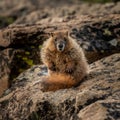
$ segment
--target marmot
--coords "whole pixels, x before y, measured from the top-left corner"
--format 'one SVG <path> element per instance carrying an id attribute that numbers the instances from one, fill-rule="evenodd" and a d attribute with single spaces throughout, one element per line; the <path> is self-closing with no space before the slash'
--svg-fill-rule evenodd
<path id="1" fill-rule="evenodd" d="M 75 40 L 68 35 L 68 31 L 57 31 L 59 32 L 51 33 L 51 34 L 50 38 L 45 41 L 41 50 L 41 59 L 43 63 L 47 66 L 49 75 L 43 78 L 45 78 L 42 85 L 44 86 L 43 91 L 54 91 L 58 89 L 68 88 L 74 86 L 75 86 L 87 75 L 88 71 L 88 64 L 83 52 L 82 48 L 77 44 L 76 40 Z"/>

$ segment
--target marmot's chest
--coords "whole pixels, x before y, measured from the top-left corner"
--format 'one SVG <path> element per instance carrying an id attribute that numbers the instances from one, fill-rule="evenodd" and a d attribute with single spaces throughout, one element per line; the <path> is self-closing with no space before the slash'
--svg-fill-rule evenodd
<path id="1" fill-rule="evenodd" d="M 70 58 L 70 56 L 66 54 L 55 54 L 55 61 L 54 61 L 57 67 L 65 65 L 69 60 Z"/>

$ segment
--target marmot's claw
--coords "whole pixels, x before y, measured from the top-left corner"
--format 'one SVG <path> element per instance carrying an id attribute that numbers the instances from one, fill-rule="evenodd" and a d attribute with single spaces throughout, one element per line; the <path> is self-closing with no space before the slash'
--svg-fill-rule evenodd
<path id="1" fill-rule="evenodd" d="M 72 73 L 73 71 L 73 69 L 66 69 L 66 73 Z"/>

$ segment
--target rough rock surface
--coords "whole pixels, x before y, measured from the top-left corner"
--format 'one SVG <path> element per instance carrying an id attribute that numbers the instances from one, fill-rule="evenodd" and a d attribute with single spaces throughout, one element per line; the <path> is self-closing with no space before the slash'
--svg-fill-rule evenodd
<path id="1" fill-rule="evenodd" d="M 11 64 L 7 63 L 10 61 L 4 61 L 6 65 L 10 64 L 7 67 L 11 68 L 8 76 L 12 76 L 10 80 L 8 81 L 12 81 L 12 78 L 14 78 L 20 73 L 27 69 L 33 65 L 41 63 L 40 62 L 40 57 L 39 55 L 40 49 L 44 40 L 48 37 L 48 33 L 53 32 L 57 30 L 69 29 L 70 30 L 70 34 L 73 38 L 77 39 L 78 43 L 84 50 L 89 63 L 93 62 L 101 58 L 109 55 L 113 53 L 116 53 L 120 51 L 120 15 L 118 14 L 113 14 L 111 15 L 104 15 L 100 17 L 96 16 L 87 16 L 89 15 L 73 18 L 75 19 L 69 18 L 68 20 L 60 22 L 59 23 L 55 22 L 54 24 L 50 23 L 43 24 L 25 25 L 17 25 L 5 28 L 5 29 L 0 30 L 0 54 L 2 54 L 2 51 L 5 51 L 5 49 L 11 48 L 15 51 L 20 51 L 15 54 L 14 55 Z M 2 55 L 4 60 L 5 59 L 9 56 L 3 55 L 5 56 Z M 0 66 L 4 66 L 3 65 L 1 61 Z"/>
<path id="2" fill-rule="evenodd" d="M 7 89 L 9 85 L 9 80 L 8 82 L 10 75 L 9 77 L 11 69 L 10 66 L 13 59 L 13 57 L 15 53 L 16 52 L 12 49 L 7 49 L 3 50 L 0 54 L 0 97 L 1 95 L 3 92 L 3 91 Z"/>
<path id="3" fill-rule="evenodd" d="M 2 119 L 7 120 L 5 119 L 26 120 L 24 119 L 33 120 L 49 120 L 59 120 L 63 119 L 68 120 L 108 120 L 110 119 L 115 120 L 119 120 L 120 118 L 120 53 L 118 53 L 102 59 L 90 64 L 91 71 L 90 73 L 83 81 L 78 87 L 74 88 L 66 89 L 62 89 L 55 92 L 47 92 L 43 93 L 40 89 L 41 89 L 41 85 L 40 82 L 42 78 L 41 76 L 46 75 L 47 73 L 47 69 L 43 66 L 35 66 L 20 75 L 17 79 L 18 79 L 11 89 L 6 91 L 7 95 L 0 99 L 0 115 Z"/>
<path id="4" fill-rule="evenodd" d="M 120 2 L 114 3 L 98 4 L 100 3 L 93 4 L 89 3 L 85 3 L 79 0 L 59 0 L 61 1 L 55 0 L 50 1 L 48 0 L 23 0 L 19 1 L 13 0 L 0 0 L 0 28 L 5 28 L 0 30 L 0 84 L 0 95 L 4 92 L 3 83 L 6 89 L 13 81 L 13 78 L 16 78 L 20 73 L 34 65 L 40 64 L 40 58 L 39 54 L 43 41 L 48 37 L 48 33 L 53 32 L 59 29 L 63 30 L 64 29 L 69 29 L 71 33 L 69 34 L 76 39 L 77 39 L 78 43 L 84 50 L 89 63 L 91 63 L 99 59 L 112 54 L 120 52 L 120 12 L 119 5 L 120 7 Z"/>
<path id="5" fill-rule="evenodd" d="M 89 14 L 90 15 L 97 15 L 97 14 L 101 15 L 106 14 L 110 14 L 114 13 L 114 14 L 118 13 L 119 15 L 120 11 L 119 6 L 120 6 L 120 2 L 116 3 L 118 4 L 110 3 L 103 4 L 97 3 L 98 4 L 85 3 L 81 1 L 83 0 L 59 0 L 61 1 L 55 0 L 50 1 L 48 0 L 22 0 L 18 2 L 19 1 L 13 0 L 0 0 L 0 28 L 3 28 L 8 25 L 13 23 L 14 24 L 22 24 L 27 23 L 31 24 L 36 23 L 40 21 L 47 21 L 45 20 L 54 21 L 60 21 L 63 17 L 68 16 L 76 15 L 76 16 Z M 90 10 L 87 10 L 88 9 Z"/>
<path id="6" fill-rule="evenodd" d="M 4 120 L 15 119 L 22 120 L 26 119 L 33 120 L 43 119 L 44 120 L 49 119 L 53 120 L 54 119 L 60 120 L 63 119 L 68 120 L 73 119 L 94 120 L 107 120 L 111 119 L 118 120 L 120 119 L 120 63 L 120 54 L 114 54 L 114 53 L 120 53 L 120 2 L 114 3 L 98 4 L 100 3 L 93 4 L 89 3 L 85 3 L 80 0 L 51 0 L 20 0 L 19 2 L 15 0 L 0 0 L 0 97 L 0 119 Z M 35 66 L 31 68 L 29 67 L 41 63 L 39 54 L 42 44 L 45 39 L 48 38 L 48 33 L 64 29 L 70 30 L 70 34 L 73 38 L 77 39 L 79 45 L 83 48 L 89 63 L 93 63 L 90 66 L 92 70 L 89 76 L 85 79 L 81 85 L 76 88 L 67 89 L 61 90 L 54 92 L 48 92 L 44 93 L 40 90 L 42 86 L 40 82 L 42 80 L 41 76 L 47 74 L 47 69 L 43 66 Z M 110 56 L 110 57 L 104 59 L 106 56 Z M 30 69 L 24 72 L 28 67 Z M 18 78 L 17 76 L 22 72 L 22 73 Z M 98 59 L 104 58 L 101 60 Z M 100 61 L 95 62 L 96 60 Z M 115 55 L 111 56 L 111 54 Z"/>

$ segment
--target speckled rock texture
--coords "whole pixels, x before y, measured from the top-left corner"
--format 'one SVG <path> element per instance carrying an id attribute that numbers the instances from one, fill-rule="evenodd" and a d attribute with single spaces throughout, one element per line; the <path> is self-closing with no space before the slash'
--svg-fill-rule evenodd
<path id="1" fill-rule="evenodd" d="M 45 66 L 37 66 L 39 65 L 34 66 L 17 77 L 17 80 L 11 88 L 11 89 L 7 90 L 3 98 L 0 99 L 0 117 L 4 120 L 8 119 L 19 120 L 53 120 L 108 120 L 119 120 L 120 118 L 120 53 L 118 53 L 102 59 L 90 64 L 90 68 L 91 70 L 90 74 L 85 78 L 81 84 L 74 88 L 57 90 L 56 92 L 42 92 L 41 89 L 41 83 L 42 77 L 43 75 L 47 75 L 47 70 Z"/>
<path id="2" fill-rule="evenodd" d="M 89 63 L 91 63 L 99 59 L 112 54 L 114 53 L 118 53 L 120 50 L 120 15 L 118 14 L 113 14 L 111 15 L 104 15 L 100 17 L 96 16 L 87 16 L 89 15 L 73 18 L 75 19 L 69 19 L 65 21 L 58 23 L 53 23 L 55 24 L 50 23 L 41 25 L 42 24 L 28 25 L 17 25 L 5 28 L 5 29 L 0 30 L 0 51 L 1 61 L 3 61 L 4 62 L 0 62 L 0 71 L 2 71 L 0 74 L 0 81 L 5 77 L 1 75 L 6 73 L 7 69 L 9 68 L 9 72 L 7 72 L 7 76 L 6 80 L 11 82 L 12 84 L 13 78 L 17 77 L 20 73 L 34 65 L 42 63 L 40 61 L 40 50 L 42 46 L 43 41 L 47 39 L 50 32 L 52 32 L 65 29 L 70 31 L 70 36 L 74 38 L 78 41 L 78 43 L 84 50 L 84 51 Z M 9 53 L 9 49 L 12 49 L 13 53 L 15 53 L 16 54 L 11 54 L 11 50 Z M 12 55 L 12 59 L 9 60 L 10 57 Z M 7 52 L 4 54 L 3 56 L 3 52 Z M 5 70 L 2 70 L 3 66 Z M 3 65 L 6 64 L 5 66 Z"/>
<path id="3" fill-rule="evenodd" d="M 13 82 L 14 78 L 16 78 L 20 73 L 34 65 L 41 64 L 40 57 L 40 50 L 42 46 L 43 41 L 47 39 L 49 33 L 54 32 L 58 30 L 63 30 L 65 29 L 70 31 L 70 35 L 77 40 L 79 45 L 83 48 L 89 63 L 95 62 L 95 61 L 100 59 L 106 56 L 108 56 L 114 53 L 119 53 L 120 49 L 120 6 L 120 2 L 114 3 L 108 3 L 102 4 L 98 3 L 94 4 L 88 3 L 78 0 L 59 0 L 61 1 L 55 0 L 50 1 L 48 0 L 20 0 L 19 2 L 15 0 L 0 0 L 0 84 L 0 97 L 5 89 L 11 86 Z"/>
<path id="4" fill-rule="evenodd" d="M 0 51 L 0 97 L 4 91 L 5 90 L 9 87 L 9 79 L 11 79 L 10 76 L 12 68 L 11 69 L 13 62 L 12 64 L 15 55 L 18 51 L 15 50 L 11 48 L 7 48 L 9 49 L 5 49 L 2 51 Z"/>
<path id="5" fill-rule="evenodd" d="M 120 2 L 103 4 L 97 3 L 94 4 L 90 3 L 86 3 L 80 0 L 51 0 L 20 0 L 19 2 L 15 0 L 0 0 L 0 120 L 69 120 L 120 120 Z M 85 78 L 82 83 L 75 88 L 60 90 L 53 92 L 41 92 L 42 87 L 41 82 L 42 76 L 47 75 L 47 68 L 41 65 L 40 56 L 40 52 L 43 42 L 49 37 L 49 33 L 57 31 L 58 30 L 69 30 L 70 36 L 76 39 L 78 43 L 83 49 L 90 65 L 91 70 L 90 74 Z"/>

